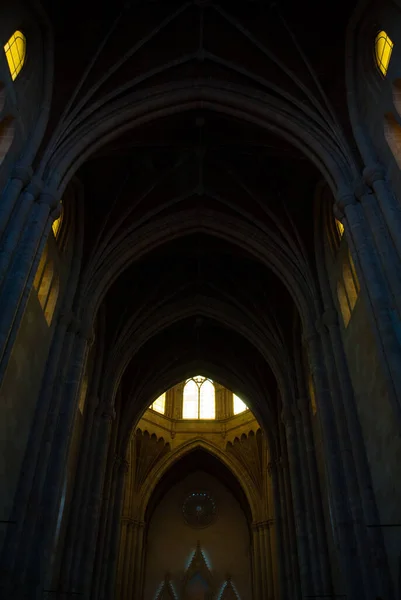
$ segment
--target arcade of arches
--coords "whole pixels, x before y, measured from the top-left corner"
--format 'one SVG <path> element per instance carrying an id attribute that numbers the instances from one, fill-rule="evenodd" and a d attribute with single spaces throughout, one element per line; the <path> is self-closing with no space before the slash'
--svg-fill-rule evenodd
<path id="1" fill-rule="evenodd" d="M 83 0 L 2 0 L 0 13 L 0 598 L 6 600 L 300 600 L 306 599 L 401 600 L 401 137 L 401 0 L 330 0 L 323 2 L 244 0 L 119 0 L 94 4 Z"/>

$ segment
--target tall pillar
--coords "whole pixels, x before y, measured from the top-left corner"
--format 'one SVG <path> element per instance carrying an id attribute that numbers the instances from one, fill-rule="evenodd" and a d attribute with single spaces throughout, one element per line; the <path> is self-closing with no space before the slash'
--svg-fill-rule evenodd
<path id="1" fill-rule="evenodd" d="M 9 341 L 14 339 L 23 315 L 33 281 L 36 268 L 40 258 L 38 250 L 42 247 L 49 233 L 52 220 L 59 215 L 59 202 L 55 195 L 47 191 L 40 193 L 40 183 L 31 183 L 27 191 L 25 200 L 30 206 L 35 199 L 27 223 L 16 226 L 16 230 L 23 231 L 21 239 L 16 242 L 12 235 L 8 235 L 0 261 L 0 273 L 3 281 L 0 297 L 0 381 L 2 380 L 7 364 L 12 345 Z"/>
<path id="2" fill-rule="evenodd" d="M 86 522 L 83 532 L 83 536 L 81 544 L 82 552 L 80 561 L 79 580 L 82 584 L 82 588 L 85 596 L 89 596 L 92 582 L 93 568 L 101 507 L 106 466 L 107 457 L 112 423 L 115 415 L 113 406 L 106 404 L 102 404 L 96 417 L 99 421 L 95 460 L 92 466 L 91 490 L 86 511 Z"/>
<path id="3" fill-rule="evenodd" d="M 358 550 L 348 500 L 344 491 L 346 487 L 339 444 L 339 439 L 332 407 L 332 400 L 327 381 L 326 374 L 322 360 L 322 346 L 318 335 L 316 331 L 304 337 L 308 349 L 311 371 L 315 387 L 318 410 L 322 431 L 322 438 L 329 490 L 329 494 L 332 501 L 332 513 L 334 518 L 335 540 L 338 550 L 338 560 L 343 572 L 347 595 L 351 598 L 363 598 L 365 594 L 364 585 L 358 557 Z"/>
<path id="4" fill-rule="evenodd" d="M 312 506 L 316 531 L 318 552 L 317 559 L 320 565 L 322 589 L 316 591 L 325 595 L 329 595 L 333 593 L 329 558 L 323 511 L 316 460 L 310 416 L 310 401 L 308 397 L 303 397 L 297 399 L 297 404 L 301 415 L 306 449 L 306 458 L 308 466 Z"/>
<path id="5" fill-rule="evenodd" d="M 100 596 L 100 600 L 113 600 L 115 592 L 115 583 L 118 554 L 118 550 L 121 528 L 121 516 L 123 496 L 124 480 L 125 476 L 128 471 L 128 462 L 124 459 L 117 459 L 115 475 L 116 480 L 114 500 L 111 513 L 111 532 L 109 550 L 106 565 L 106 577 L 104 589 Z"/>
<path id="6" fill-rule="evenodd" d="M 298 560 L 302 590 L 302 595 L 305 596 L 313 594 L 313 587 L 310 570 L 309 559 L 308 535 L 305 525 L 305 515 L 301 474 L 301 470 L 303 467 L 299 462 L 299 449 L 297 446 L 297 439 L 295 421 L 291 408 L 285 405 L 282 414 L 282 419 L 285 426 L 291 479 L 291 484 L 294 512 L 297 545 L 298 551 Z"/>
<path id="7" fill-rule="evenodd" d="M 352 190 L 347 190 L 342 194 L 340 194 L 335 206 L 336 216 L 343 222 L 352 256 L 357 270 L 361 272 L 360 282 L 369 300 L 367 304 L 375 334 L 378 342 L 377 346 L 384 370 L 395 416 L 401 424 L 401 370 L 399 366 L 401 354 L 401 347 L 394 324 L 394 314 L 392 308 L 392 302 L 389 297 L 388 286 L 383 276 L 378 260 L 376 252 L 367 229 L 362 207 Z"/>
<path id="8" fill-rule="evenodd" d="M 261 585 L 261 572 L 260 549 L 259 543 L 258 524 L 253 522 L 252 527 L 252 537 L 253 559 L 253 567 L 254 597 L 255 599 L 262 598 Z"/>
<path id="9" fill-rule="evenodd" d="M 306 446 L 302 421 L 302 414 L 296 401 L 292 408 L 296 430 L 299 460 L 298 461 L 301 478 L 301 483 L 303 490 L 303 494 L 305 514 L 309 551 L 309 562 L 311 577 L 313 584 L 313 593 L 316 594 L 322 593 L 323 587 L 317 543 L 317 537 L 316 522 L 314 510 L 311 486 L 309 475 L 309 464 L 307 458 Z"/>

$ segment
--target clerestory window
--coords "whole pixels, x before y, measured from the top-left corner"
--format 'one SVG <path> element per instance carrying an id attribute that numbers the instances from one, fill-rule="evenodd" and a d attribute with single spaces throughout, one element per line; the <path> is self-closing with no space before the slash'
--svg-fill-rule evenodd
<path id="1" fill-rule="evenodd" d="M 215 419 L 215 389 L 212 381 L 202 376 L 195 376 L 187 381 L 184 387 L 183 398 L 183 419 Z"/>

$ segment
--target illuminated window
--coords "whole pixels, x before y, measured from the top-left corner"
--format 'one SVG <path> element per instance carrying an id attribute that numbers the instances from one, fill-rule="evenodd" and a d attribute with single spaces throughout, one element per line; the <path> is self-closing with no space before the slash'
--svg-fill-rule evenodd
<path id="1" fill-rule="evenodd" d="M 183 419 L 215 419 L 215 389 L 212 381 L 201 376 L 196 376 L 186 382 L 183 394 Z"/>
<path id="2" fill-rule="evenodd" d="M 382 74 L 386 76 L 390 59 L 391 57 L 393 47 L 393 43 L 385 31 L 381 31 L 376 35 L 375 46 L 375 53 L 376 63 Z"/>
<path id="3" fill-rule="evenodd" d="M 337 219 L 335 219 L 337 231 L 340 241 L 344 233 L 344 227 L 342 223 Z"/>
<path id="4" fill-rule="evenodd" d="M 59 217 L 55 220 L 54 221 L 52 225 L 53 235 L 54 233 L 55 238 L 57 238 L 59 232 L 61 227 L 63 215 L 63 212 L 61 208 L 61 212 Z"/>
<path id="5" fill-rule="evenodd" d="M 156 399 L 150 406 L 151 409 L 159 413 L 164 414 L 165 412 L 165 405 L 166 393 L 164 393 Z"/>
<path id="6" fill-rule="evenodd" d="M 22 32 L 17 30 L 13 34 L 5 45 L 4 48 L 12 80 L 15 80 L 22 68 L 24 64 L 26 55 L 26 39 Z"/>
<path id="7" fill-rule="evenodd" d="M 54 261 L 50 255 L 48 243 L 46 244 L 39 265 L 34 281 L 34 288 L 36 289 L 39 301 L 41 305 L 47 323 L 50 327 L 55 310 L 59 292 L 59 278 L 55 270 Z"/>
<path id="8" fill-rule="evenodd" d="M 239 397 L 234 394 L 233 395 L 233 411 L 234 415 L 236 415 L 241 413 L 248 409 L 246 405 Z"/>
<path id="9" fill-rule="evenodd" d="M 348 326 L 350 319 L 358 297 L 360 289 L 359 282 L 357 277 L 355 267 L 351 256 L 348 250 L 348 253 L 342 265 L 342 276 L 337 285 L 337 296 L 345 327 Z"/>

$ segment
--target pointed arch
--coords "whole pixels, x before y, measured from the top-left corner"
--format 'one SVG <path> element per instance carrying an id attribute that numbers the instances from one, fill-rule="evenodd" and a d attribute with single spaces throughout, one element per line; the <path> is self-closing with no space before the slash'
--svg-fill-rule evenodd
<path id="1" fill-rule="evenodd" d="M 235 477 L 242 489 L 248 503 L 251 516 L 253 521 L 257 520 L 260 513 L 263 509 L 261 505 L 261 499 L 256 496 L 252 480 L 245 475 L 239 462 L 232 456 L 222 450 L 209 441 L 198 438 L 189 441 L 178 448 L 175 452 L 171 452 L 158 462 L 155 467 L 148 475 L 142 489 L 142 494 L 141 504 L 138 508 L 138 518 L 144 521 L 147 508 L 151 497 L 162 477 L 169 471 L 183 458 L 196 450 L 200 449 L 210 454 L 221 462 Z"/>

